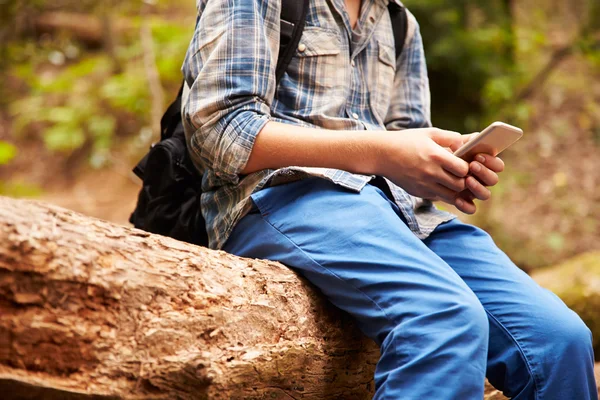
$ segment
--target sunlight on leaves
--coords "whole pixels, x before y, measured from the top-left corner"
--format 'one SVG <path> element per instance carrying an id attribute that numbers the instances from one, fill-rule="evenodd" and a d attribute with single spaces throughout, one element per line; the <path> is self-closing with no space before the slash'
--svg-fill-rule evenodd
<path id="1" fill-rule="evenodd" d="M 44 133 L 43 139 L 46 145 L 49 150 L 64 152 L 69 152 L 82 146 L 85 141 L 85 135 L 82 129 L 76 126 L 72 127 L 68 125 L 60 124 L 49 128 Z"/>
<path id="2" fill-rule="evenodd" d="M 17 150 L 15 146 L 9 143 L 0 140 L 0 165 L 4 165 L 9 163 L 16 155 Z"/>

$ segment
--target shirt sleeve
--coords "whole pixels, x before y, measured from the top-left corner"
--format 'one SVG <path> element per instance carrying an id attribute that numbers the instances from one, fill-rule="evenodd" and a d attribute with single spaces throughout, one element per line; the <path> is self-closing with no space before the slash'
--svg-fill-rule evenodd
<path id="1" fill-rule="evenodd" d="M 189 47 L 182 69 L 190 91 L 182 113 L 190 154 L 197 167 L 202 170 L 211 169 L 217 177 L 231 184 L 238 184 L 240 172 L 246 165 L 257 135 L 270 118 L 270 110 L 276 86 L 275 73 L 279 45 L 280 1 L 272 0 L 203 0 L 198 3 L 200 19 Z"/>
<path id="2" fill-rule="evenodd" d="M 418 23 L 413 15 L 407 11 L 408 17 L 408 30 L 404 49 L 397 63 L 394 85 L 394 90 L 385 123 L 386 130 L 397 130 L 427 127 L 431 127 L 430 104 L 430 91 L 423 45 Z"/>

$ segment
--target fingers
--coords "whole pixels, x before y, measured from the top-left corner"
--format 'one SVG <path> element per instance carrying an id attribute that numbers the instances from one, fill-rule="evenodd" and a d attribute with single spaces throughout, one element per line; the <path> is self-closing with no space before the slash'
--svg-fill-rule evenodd
<path id="1" fill-rule="evenodd" d="M 461 193 L 457 193 L 439 185 L 435 190 L 437 194 L 437 199 L 454 206 L 460 211 L 466 214 L 474 214 L 476 211 L 476 206 L 467 191 Z"/>
<path id="2" fill-rule="evenodd" d="M 477 199 L 482 200 L 488 200 L 491 196 L 490 190 L 481 183 L 473 176 L 466 177 L 466 185 L 469 190 Z"/>
<path id="3" fill-rule="evenodd" d="M 474 214 L 477 208 L 474 202 L 475 196 L 467 189 L 458 193 L 447 188 L 437 183 L 434 187 L 431 187 L 423 193 L 422 197 L 434 201 L 441 201 L 454 206 L 460 211 L 466 214 Z"/>
<path id="4" fill-rule="evenodd" d="M 436 183 L 431 190 L 435 193 L 435 197 L 440 200 L 449 204 L 454 205 L 456 200 L 458 196 L 457 192 L 449 189 L 442 185 Z"/>
<path id="5" fill-rule="evenodd" d="M 465 177 L 469 172 L 469 164 L 465 161 L 445 151 L 439 151 L 435 156 L 436 161 L 441 165 L 443 169 L 460 178 Z"/>
<path id="6" fill-rule="evenodd" d="M 484 165 L 476 161 L 470 162 L 470 170 L 474 176 L 476 176 L 479 180 L 482 183 L 486 186 L 493 186 L 497 184 L 499 180 L 498 174 L 491 169 Z"/>
<path id="7" fill-rule="evenodd" d="M 433 159 L 447 171 L 458 177 L 465 177 L 469 171 L 469 167 L 467 162 L 457 157 L 453 156 L 452 149 L 457 149 L 462 145 L 464 140 L 462 135 L 456 132 L 442 130 L 433 128 L 429 132 L 429 136 L 437 145 L 441 147 L 440 150 L 444 149 L 447 151 L 436 151 L 433 156 Z"/>
<path id="8" fill-rule="evenodd" d="M 471 215 L 475 213 L 477 208 L 473 201 L 473 195 L 470 191 L 465 191 L 460 193 L 456 200 L 454 205 L 458 209 L 463 213 Z"/>
<path id="9" fill-rule="evenodd" d="M 503 171 L 505 166 L 503 160 L 498 157 L 496 157 L 486 154 L 479 154 L 475 156 L 475 160 L 479 162 L 494 172 L 499 173 Z"/>
<path id="10" fill-rule="evenodd" d="M 472 202 L 476 199 L 475 195 L 469 190 L 467 189 L 460 193 L 459 192 L 459 197 L 464 198 L 462 199 L 466 200 L 470 202 Z"/>
<path id="11" fill-rule="evenodd" d="M 451 149 L 452 153 L 456 152 L 460 147 L 470 141 L 478 132 L 474 132 L 476 133 L 465 134 L 461 135 L 461 140 L 459 144 L 460 145 L 451 146 L 450 151 Z"/>
<path id="12" fill-rule="evenodd" d="M 432 140 L 442 147 L 447 147 L 451 148 L 459 146 L 463 143 L 462 136 L 460 133 L 434 128 L 429 130 L 429 135 Z"/>
<path id="13" fill-rule="evenodd" d="M 459 192 L 463 191 L 466 187 L 465 178 L 460 178 L 451 173 L 444 170 L 440 170 L 439 176 L 435 177 L 435 181 L 445 187 L 455 192 Z"/>

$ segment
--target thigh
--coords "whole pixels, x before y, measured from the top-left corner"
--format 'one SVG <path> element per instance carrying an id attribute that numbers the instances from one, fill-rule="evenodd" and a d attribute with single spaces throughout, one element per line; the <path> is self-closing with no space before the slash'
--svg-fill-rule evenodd
<path id="1" fill-rule="evenodd" d="M 368 185 L 359 193 L 349 191 L 323 179 L 315 178 L 265 189 L 252 196 L 257 208 L 241 220 L 223 250 L 242 256 L 279 261 L 298 271 L 319 288 L 333 304 L 354 316 L 365 333 L 381 345 L 390 330 L 405 321 L 422 326 L 428 326 L 429 318 L 443 320 L 449 316 L 459 303 L 478 301 L 456 272 L 430 250 L 413 234 L 400 217 L 400 212 L 378 188 Z M 465 323 L 458 318 L 447 322 L 449 329 L 461 329 Z"/>
<path id="2" fill-rule="evenodd" d="M 441 225 L 423 242 L 450 266 L 474 292 L 487 312 L 490 323 L 490 340 L 488 358 L 488 379 L 497 387 L 512 390 L 508 394 L 512 396 L 531 387 L 539 386 L 546 379 L 538 366 L 543 363 L 553 362 L 551 358 L 561 356 L 553 353 L 552 343 L 556 343 L 554 335 L 559 334 L 557 327 L 566 325 L 579 326 L 581 320 L 556 295 L 540 286 L 530 277 L 513 263 L 495 244 L 490 236 L 479 228 L 455 220 Z"/>

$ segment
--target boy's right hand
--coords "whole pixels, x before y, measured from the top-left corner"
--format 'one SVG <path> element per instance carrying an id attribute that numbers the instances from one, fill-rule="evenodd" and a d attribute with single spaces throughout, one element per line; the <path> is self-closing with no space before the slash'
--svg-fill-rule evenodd
<path id="1" fill-rule="evenodd" d="M 453 155 L 452 151 L 461 146 L 464 140 L 460 133 L 433 128 L 422 128 L 401 131 L 389 132 L 382 146 L 377 168 L 378 174 L 386 177 L 412 195 L 432 200 L 440 200 L 455 206 L 461 211 L 468 214 L 474 213 L 476 208 L 472 201 L 468 202 L 459 197 L 459 193 L 466 189 L 465 179 L 469 172 L 469 163 Z"/>

